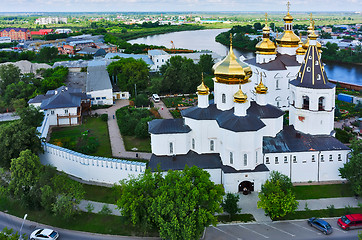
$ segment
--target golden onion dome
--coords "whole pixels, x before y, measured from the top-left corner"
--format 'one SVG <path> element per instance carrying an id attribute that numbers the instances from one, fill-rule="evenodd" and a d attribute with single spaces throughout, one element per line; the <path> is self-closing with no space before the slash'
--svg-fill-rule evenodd
<path id="1" fill-rule="evenodd" d="M 199 95 L 208 95 L 209 93 L 209 89 L 204 83 L 203 76 L 203 72 L 202 75 L 202 83 L 197 87 L 197 91 Z"/>
<path id="2" fill-rule="evenodd" d="M 286 30 L 288 31 L 285 31 L 276 38 L 277 43 L 282 47 L 297 47 L 300 40 L 298 36 L 292 31 Z"/>
<path id="3" fill-rule="evenodd" d="M 252 75 L 252 71 L 250 67 L 246 64 L 240 61 L 235 55 L 232 48 L 232 34 L 230 34 L 230 50 L 227 56 L 220 62 L 215 64 L 213 68 L 214 68 L 214 73 L 217 82 L 231 84 L 246 83 Z"/>
<path id="4" fill-rule="evenodd" d="M 262 80 L 262 73 L 260 73 L 260 83 L 255 87 L 256 93 L 261 94 L 266 94 L 268 89 L 263 83 Z"/>
<path id="5" fill-rule="evenodd" d="M 273 42 L 269 39 L 270 29 L 267 24 L 267 12 L 265 15 L 265 26 L 263 29 L 263 38 L 256 46 L 257 54 L 261 54 L 270 55 L 276 54 L 276 46 L 274 42 Z"/>
<path id="6" fill-rule="evenodd" d="M 305 55 L 306 51 L 303 47 L 299 47 L 296 51 L 296 54 L 299 55 Z"/>
<path id="7" fill-rule="evenodd" d="M 271 54 L 276 54 L 276 46 L 274 42 L 273 42 L 268 38 L 263 38 L 263 40 L 259 42 L 256 46 L 256 48 L 257 52 L 255 53 L 262 54 L 268 54 L 273 55 Z"/>
<path id="8" fill-rule="evenodd" d="M 286 22 L 292 22 L 293 21 L 293 17 L 290 15 L 289 10 L 286 16 L 284 16 L 283 20 Z"/>
<path id="9" fill-rule="evenodd" d="M 240 86 L 239 85 L 239 89 L 234 95 L 234 102 L 239 103 L 245 103 L 247 100 L 247 95 L 243 93 Z"/>

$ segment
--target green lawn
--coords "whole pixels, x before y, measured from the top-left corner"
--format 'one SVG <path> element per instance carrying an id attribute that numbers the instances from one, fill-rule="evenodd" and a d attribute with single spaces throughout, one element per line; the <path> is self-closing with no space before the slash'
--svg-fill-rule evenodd
<path id="1" fill-rule="evenodd" d="M 274 220 L 286 220 L 301 219 L 305 219 L 313 217 L 323 218 L 324 217 L 339 217 L 347 214 L 360 213 L 362 212 L 362 208 L 343 208 L 341 209 L 331 209 L 315 210 L 301 211 L 297 211 L 293 214 L 289 214 L 282 218 L 276 219 Z"/>
<path id="2" fill-rule="evenodd" d="M 112 204 L 116 204 L 117 199 L 113 190 L 111 187 L 107 187 L 92 185 L 86 184 L 82 184 L 85 191 L 84 199 L 94 201 Z"/>
<path id="3" fill-rule="evenodd" d="M 151 139 L 149 138 L 141 139 L 134 136 L 122 136 L 123 140 L 125 145 L 126 151 L 134 151 L 131 149 L 136 148 L 138 149 L 137 152 L 147 152 L 151 153 Z"/>
<path id="4" fill-rule="evenodd" d="M 82 125 L 65 127 L 59 127 L 53 128 L 50 139 L 50 143 L 54 143 L 58 141 L 65 141 L 66 139 L 70 139 L 70 141 L 77 141 L 78 136 L 81 136 L 82 132 L 89 131 L 89 136 L 95 137 L 99 141 L 99 145 L 95 153 L 90 154 L 96 156 L 108 157 L 112 157 L 111 147 L 110 142 L 107 122 L 102 121 L 100 118 L 92 117 L 84 117 Z"/>
<path id="5" fill-rule="evenodd" d="M 354 196 L 353 192 L 352 192 L 350 184 L 332 184 L 328 185 L 317 185 L 301 186 L 297 186 L 293 187 L 296 197 L 296 199 L 300 200 L 311 199 L 326 198 L 345 197 L 349 197 Z"/>
<path id="6" fill-rule="evenodd" d="M 61 228 L 82 231 L 105 234 L 119 235 L 132 236 L 142 236 L 142 233 L 138 229 L 127 223 L 126 219 L 123 217 L 88 213 L 82 212 L 66 221 L 59 217 L 53 215 L 44 210 L 34 210 L 33 208 L 29 209 L 24 208 L 19 202 L 15 201 L 11 201 L 6 198 L 0 198 L 0 211 L 6 211 L 10 214 L 22 218 L 25 214 L 29 214 L 28 215 L 27 219 L 37 222 Z M 148 236 L 158 236 L 157 231 L 152 231 L 154 232 L 148 234 Z"/>

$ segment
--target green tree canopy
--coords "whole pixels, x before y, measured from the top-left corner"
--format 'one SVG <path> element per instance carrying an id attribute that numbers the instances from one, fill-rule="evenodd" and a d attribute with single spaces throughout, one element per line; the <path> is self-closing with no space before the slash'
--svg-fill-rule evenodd
<path id="1" fill-rule="evenodd" d="M 37 184 L 41 170 L 41 166 L 40 162 L 39 157 L 31 152 L 31 150 L 25 150 L 20 153 L 19 157 L 11 160 L 11 165 L 10 169 L 11 173 L 11 180 L 9 186 L 11 191 L 15 197 L 21 200 L 25 203 L 29 203 L 29 197 L 31 196 L 30 191 L 32 191 L 35 185 Z"/>
<path id="2" fill-rule="evenodd" d="M 20 80 L 21 76 L 20 69 L 16 66 L 12 64 L 6 64 L 0 66 L 0 93 L 3 94 L 4 94 L 7 87 L 9 85 L 13 83 L 18 83 Z"/>
<path id="3" fill-rule="evenodd" d="M 147 64 L 141 59 L 136 60 L 132 58 L 121 58 L 119 61 L 113 62 L 109 65 L 107 67 L 108 72 L 112 81 L 117 83 L 117 86 L 123 91 L 127 91 L 134 95 L 135 93 L 135 84 L 138 92 L 145 90 L 147 88 L 149 80 L 149 72 Z"/>
<path id="4" fill-rule="evenodd" d="M 28 126 L 35 127 L 36 127 L 40 126 L 42 122 L 44 117 L 44 113 L 39 111 L 41 109 L 30 105 L 30 106 L 22 108 L 17 109 L 16 114 L 21 118 L 23 123 Z"/>
<path id="5" fill-rule="evenodd" d="M 241 210 L 242 209 L 238 207 L 239 195 L 230 193 L 227 193 L 226 196 L 221 205 L 223 208 L 224 212 L 225 212 L 229 213 L 230 217 L 231 217 L 236 214 L 240 212 Z"/>
<path id="6" fill-rule="evenodd" d="M 348 162 L 344 164 L 343 168 L 339 168 L 340 175 L 342 178 L 346 178 L 351 184 L 352 188 L 355 193 L 356 194 L 362 196 L 362 144 L 362 140 L 356 140 L 352 142 L 351 147 L 352 150 L 349 157 L 349 161 Z"/>
<path id="7" fill-rule="evenodd" d="M 195 92 L 197 87 L 201 82 L 201 69 L 199 65 L 194 63 L 192 59 L 188 59 L 185 57 L 177 56 L 173 56 L 159 69 L 163 77 L 162 84 L 163 89 L 162 90 L 163 92 L 174 93 L 188 93 Z"/>
<path id="8" fill-rule="evenodd" d="M 298 208 L 298 203 L 292 190 L 292 185 L 291 181 L 287 176 L 273 170 L 270 174 L 270 178 L 262 185 L 261 190 L 259 194 L 258 208 L 263 208 L 265 212 L 273 219 L 285 216 L 286 214 L 294 212 Z"/>
<path id="9" fill-rule="evenodd" d="M 200 56 L 199 64 L 201 68 L 201 71 L 207 73 L 207 74 L 211 74 L 212 72 L 212 68 L 215 62 L 214 61 L 212 57 L 212 55 L 208 54 L 204 54 Z"/>
<path id="10" fill-rule="evenodd" d="M 159 231 L 161 238 L 168 239 L 199 239 L 205 227 L 216 223 L 215 213 L 221 212 L 220 205 L 222 201 L 223 191 L 222 186 L 214 184 L 210 179 L 209 173 L 201 169 L 194 166 L 191 169 L 186 166 L 183 171 L 170 171 L 165 175 L 158 173 L 152 173 L 148 170 L 137 178 L 121 182 L 122 192 L 121 198 L 117 202 L 118 207 L 121 209 L 122 215 L 128 217 L 133 224 L 140 226 L 157 227 Z"/>
<path id="11" fill-rule="evenodd" d="M 42 47 L 39 52 L 38 54 L 38 58 L 42 61 L 47 62 L 49 62 L 54 59 L 58 56 L 58 49 L 54 47 Z"/>

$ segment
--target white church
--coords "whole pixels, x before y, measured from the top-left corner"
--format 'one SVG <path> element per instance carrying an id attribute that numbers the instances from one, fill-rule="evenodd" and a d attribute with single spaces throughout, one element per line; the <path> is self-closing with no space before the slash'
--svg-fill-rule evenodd
<path id="1" fill-rule="evenodd" d="M 186 165 L 190 167 L 195 165 L 209 172 L 213 181 L 224 186 L 226 192 L 259 191 L 272 170 L 276 170 L 290 177 L 293 182 L 316 182 L 341 180 L 338 169 L 346 162 L 350 149 L 333 137 L 335 101 L 335 86 L 329 82 L 320 58 L 320 50 L 317 44 L 317 36 L 314 31 L 314 24 L 310 26 L 308 40 L 304 44 L 292 30 L 292 17 L 289 12 L 284 18 L 285 24 L 284 32 L 277 37 L 277 47 L 269 38 L 270 28 L 266 25 L 263 30 L 263 39 L 257 46 L 257 58 L 242 62 L 236 57 L 230 43 L 230 51 L 225 58 L 214 66 L 214 100 L 209 101 L 210 90 L 203 82 L 197 87 L 198 105 L 181 111 L 182 119 L 157 119 L 149 122 L 149 130 L 151 137 L 152 156 L 148 166 L 154 171 L 158 168 L 163 171 L 184 169 Z M 283 125 L 284 110 L 289 110 L 289 125 Z"/>

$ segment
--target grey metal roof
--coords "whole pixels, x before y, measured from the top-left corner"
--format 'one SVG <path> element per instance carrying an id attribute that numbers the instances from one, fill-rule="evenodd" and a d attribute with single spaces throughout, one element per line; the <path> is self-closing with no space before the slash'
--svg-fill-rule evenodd
<path id="1" fill-rule="evenodd" d="M 88 65 L 87 71 L 86 90 L 87 93 L 95 91 L 105 90 L 108 89 L 112 89 L 112 85 L 110 80 L 109 75 L 106 69 L 106 65 L 101 65 L 97 66 L 91 65 L 91 61 Z"/>
<path id="2" fill-rule="evenodd" d="M 152 155 L 148 166 L 152 171 L 156 171 L 159 165 L 161 171 L 176 170 L 183 170 L 187 164 L 188 167 L 196 166 L 203 169 L 212 169 L 221 168 L 222 164 L 220 156 L 218 153 L 200 154 L 190 150 L 187 154 L 182 155 L 166 156 L 157 156 L 153 154 Z"/>
<path id="3" fill-rule="evenodd" d="M 78 61 L 70 61 L 56 62 L 54 63 L 53 68 L 60 66 L 62 66 L 70 68 L 78 68 L 87 67 L 88 65 L 88 61 L 80 60 L 76 60 Z"/>
<path id="4" fill-rule="evenodd" d="M 29 105 L 31 103 L 42 103 L 42 101 L 51 97 L 53 95 L 37 95 L 37 96 L 33 98 L 28 101 Z"/>
<path id="5" fill-rule="evenodd" d="M 185 119 L 155 119 L 149 122 L 148 125 L 148 129 L 150 133 L 155 134 L 168 134 L 187 133 L 191 131 L 191 130 L 189 126 L 185 125 L 184 120 Z"/>
<path id="6" fill-rule="evenodd" d="M 229 110 L 224 111 L 217 109 L 215 104 L 211 104 L 206 108 L 202 108 L 194 107 L 186 109 L 181 112 L 183 117 L 186 117 L 198 120 L 216 120 L 220 127 L 232 131 L 237 132 L 256 131 L 264 127 L 266 125 L 255 115 L 249 114 L 243 117 L 238 116 L 234 115 L 234 110 L 233 108 Z"/>
<path id="7" fill-rule="evenodd" d="M 82 100 L 80 96 L 73 95 L 66 91 L 61 91 L 60 93 L 56 94 L 49 98 L 42 101 L 40 108 L 43 109 L 53 109 L 57 108 L 74 107 L 79 107 L 81 104 L 81 100 Z"/>
<path id="8" fill-rule="evenodd" d="M 226 173 L 240 173 L 257 172 L 264 172 L 269 171 L 265 164 L 260 164 L 256 166 L 255 169 L 236 170 L 236 169 L 230 166 L 224 165 L 222 167 L 223 172 Z"/>
<path id="9" fill-rule="evenodd" d="M 290 126 L 284 126 L 283 130 L 276 135 L 276 137 L 263 137 L 263 152 L 266 153 L 297 152 L 320 151 L 347 150 L 349 150 L 349 148 L 335 138 L 331 136 L 327 135 L 314 135 L 306 134 L 296 131 L 292 125 Z"/>
<path id="10" fill-rule="evenodd" d="M 121 58 L 133 58 L 137 60 L 137 59 L 141 59 L 146 62 L 146 64 L 150 65 L 154 65 L 154 62 L 147 56 L 149 55 L 139 54 L 134 54 L 116 53 L 107 53 L 105 57 L 107 59 L 111 59 L 116 56 L 117 56 Z"/>
<path id="11" fill-rule="evenodd" d="M 247 114 L 252 114 L 264 119 L 273 118 L 279 118 L 279 117 L 284 115 L 285 114 L 284 111 L 280 110 L 279 108 L 272 105 L 268 104 L 264 106 L 258 105 L 254 100 L 253 102 L 252 100 L 251 105 L 247 110 Z"/>
<path id="12" fill-rule="evenodd" d="M 256 63 L 256 58 L 252 58 L 244 61 L 246 63 L 251 65 L 256 66 L 262 69 L 269 70 L 284 70 L 288 69 L 285 67 L 290 66 L 300 66 L 300 63 L 297 62 L 295 56 L 291 56 L 286 54 L 277 54 L 276 59 L 273 60 L 267 63 L 261 63 L 263 64 Z"/>
<path id="13" fill-rule="evenodd" d="M 313 45 L 314 46 L 309 46 L 303 62 L 300 68 L 300 70 L 296 79 L 289 83 L 295 86 L 316 89 L 331 89 L 335 87 L 335 85 L 329 82 L 325 71 L 321 61 L 320 61 L 317 47 Z"/>

